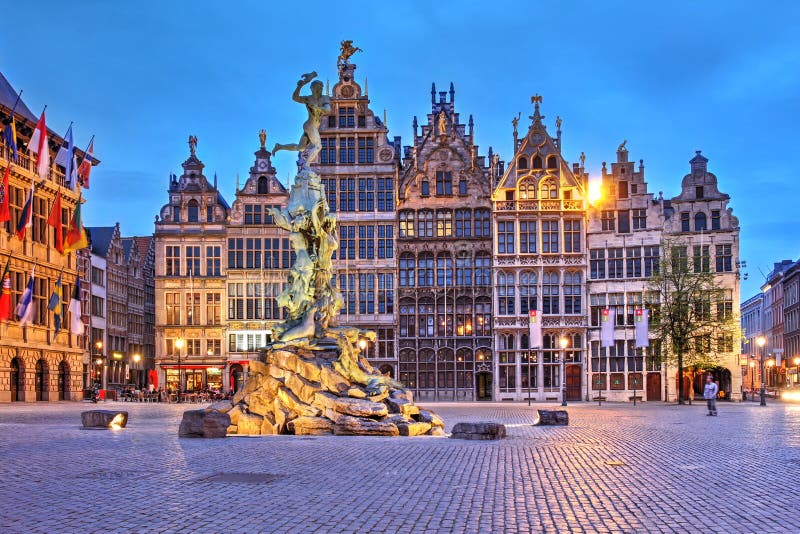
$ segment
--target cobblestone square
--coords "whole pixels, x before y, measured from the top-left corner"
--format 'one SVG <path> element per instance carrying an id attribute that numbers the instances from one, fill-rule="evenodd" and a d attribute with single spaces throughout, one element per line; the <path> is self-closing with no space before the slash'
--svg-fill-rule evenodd
<path id="1" fill-rule="evenodd" d="M 773 404 L 763 409 L 753 404 L 720 404 L 720 417 L 706 417 L 703 404 L 681 407 L 662 405 L 571 405 L 569 427 L 532 427 L 535 409 L 553 406 L 514 404 L 429 404 L 446 420 L 448 430 L 458 421 L 495 420 L 508 425 L 508 439 L 494 442 L 472 442 L 438 438 L 290 437 L 230 438 L 219 440 L 177 439 L 181 411 L 198 406 L 108 403 L 97 406 L 89 403 L 0 404 L 0 532 L 190 531 L 213 532 L 498 532 L 559 531 L 594 532 L 799 532 L 800 406 Z M 81 430 L 80 411 L 101 407 L 129 410 L 128 428 L 119 431 Z"/>

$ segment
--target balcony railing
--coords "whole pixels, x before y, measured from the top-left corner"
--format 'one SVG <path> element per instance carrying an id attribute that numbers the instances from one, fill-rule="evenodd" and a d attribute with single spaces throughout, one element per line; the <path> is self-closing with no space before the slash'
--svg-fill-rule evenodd
<path id="1" fill-rule="evenodd" d="M 552 200 L 517 200 L 495 201 L 495 211 L 502 211 L 506 212 L 513 211 L 582 211 L 585 209 L 583 200 L 561 199 L 556 199 Z"/>
<path id="2" fill-rule="evenodd" d="M 13 163 L 16 169 L 23 169 L 32 175 L 35 173 L 35 158 L 29 155 L 22 149 L 18 146 L 18 162 Z M 65 176 L 51 160 L 51 165 L 46 179 L 61 187 L 65 187 Z M 0 147 L 0 157 L 7 162 L 11 154 L 9 154 L 10 150 L 4 145 Z"/>

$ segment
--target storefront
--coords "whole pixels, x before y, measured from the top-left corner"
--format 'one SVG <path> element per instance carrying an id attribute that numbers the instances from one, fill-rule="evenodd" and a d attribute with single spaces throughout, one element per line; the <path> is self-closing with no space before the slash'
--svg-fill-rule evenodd
<path id="1" fill-rule="evenodd" d="M 179 389 L 186 392 L 203 391 L 223 391 L 223 375 L 224 365 L 183 365 L 179 367 L 176 365 L 162 365 L 165 375 L 165 382 L 168 390 L 175 391 Z M 178 386 L 180 382 L 180 389 Z"/>

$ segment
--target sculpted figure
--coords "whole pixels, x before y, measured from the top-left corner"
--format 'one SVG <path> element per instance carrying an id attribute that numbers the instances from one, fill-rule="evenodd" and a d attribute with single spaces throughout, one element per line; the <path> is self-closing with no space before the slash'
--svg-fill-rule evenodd
<path id="1" fill-rule="evenodd" d="M 259 132 L 259 135 L 260 147 L 263 151 L 265 148 L 267 136 L 266 131 L 262 128 Z"/>
<path id="2" fill-rule="evenodd" d="M 190 152 L 191 156 L 196 156 L 197 137 L 193 135 L 190 135 L 188 139 L 188 143 L 190 148 Z"/>
<path id="3" fill-rule="evenodd" d="M 338 63 L 340 64 L 349 63 L 349 58 L 357 52 L 363 52 L 363 50 L 358 47 L 352 46 L 353 40 L 343 40 L 340 44 L 340 54 L 338 57 Z"/>
<path id="4" fill-rule="evenodd" d="M 518 133 L 518 124 L 521 117 L 521 112 L 519 112 L 517 116 L 513 118 L 512 119 L 513 133 L 514 137 L 517 137 Z"/>
<path id="5" fill-rule="evenodd" d="M 618 151 L 620 151 L 621 152 L 626 150 L 626 146 L 627 140 L 623 140 L 623 141 L 618 147 Z"/>
<path id="6" fill-rule="evenodd" d="M 292 96 L 294 101 L 305 105 L 308 112 L 308 118 L 303 125 L 303 133 L 298 143 L 290 144 L 276 144 L 271 152 L 274 154 L 281 150 L 285 150 L 301 152 L 303 159 L 302 167 L 307 168 L 310 163 L 314 161 L 321 150 L 321 140 L 319 134 L 320 118 L 330 111 L 330 97 L 323 95 L 323 83 L 317 80 L 310 84 L 311 95 L 300 96 L 300 89 L 317 76 L 316 71 L 302 75 Z"/>
<path id="7" fill-rule="evenodd" d="M 446 131 L 446 116 L 444 110 L 442 110 L 439 115 L 438 120 L 438 128 L 440 135 L 445 135 Z"/>

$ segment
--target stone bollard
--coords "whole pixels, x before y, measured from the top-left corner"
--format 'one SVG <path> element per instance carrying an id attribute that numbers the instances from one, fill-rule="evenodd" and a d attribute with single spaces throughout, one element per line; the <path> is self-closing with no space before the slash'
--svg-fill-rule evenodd
<path id="1" fill-rule="evenodd" d="M 128 419 L 128 411 L 99 410 L 83 411 L 81 415 L 82 424 L 84 428 L 105 428 L 116 429 L 125 427 Z"/>
<path id="2" fill-rule="evenodd" d="M 506 429 L 503 424 L 495 422 L 461 422 L 454 426 L 450 437 L 454 439 L 479 440 L 495 440 L 504 438 L 506 435 Z"/>
<path id="3" fill-rule="evenodd" d="M 179 437 L 220 438 L 226 437 L 228 427 L 230 424 L 230 416 L 226 413 L 215 411 L 207 411 L 203 409 L 185 411 L 179 428 Z"/>
<path id="4" fill-rule="evenodd" d="M 569 418 L 567 410 L 537 410 L 537 414 L 534 423 L 535 426 L 565 426 L 569 424 Z"/>

